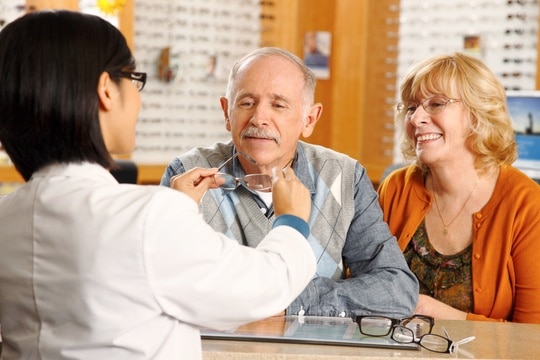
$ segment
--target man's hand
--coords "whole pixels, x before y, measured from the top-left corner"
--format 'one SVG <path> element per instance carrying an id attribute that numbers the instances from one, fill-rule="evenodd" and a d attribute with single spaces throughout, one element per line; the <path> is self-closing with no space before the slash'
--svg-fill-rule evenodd
<path id="1" fill-rule="evenodd" d="M 189 196 L 198 203 L 208 189 L 213 189 L 217 188 L 225 182 L 225 180 L 218 176 L 214 176 L 218 170 L 217 168 L 208 169 L 200 168 L 194 168 L 184 173 L 173 176 L 170 180 L 170 187 L 183 192 Z"/>
<path id="2" fill-rule="evenodd" d="M 307 222 L 309 218 L 311 209 L 311 201 L 310 194 L 306 187 L 301 183 L 294 173 L 292 169 L 287 167 L 283 169 L 273 169 L 273 181 L 272 193 L 275 215 L 287 214 L 294 215 L 301 218 Z"/>

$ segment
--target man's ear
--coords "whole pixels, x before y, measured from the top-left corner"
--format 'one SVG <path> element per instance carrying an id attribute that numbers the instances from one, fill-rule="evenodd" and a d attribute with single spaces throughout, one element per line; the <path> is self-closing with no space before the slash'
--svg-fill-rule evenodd
<path id="1" fill-rule="evenodd" d="M 229 118 L 228 111 L 229 113 L 228 105 L 228 101 L 226 97 L 220 97 L 220 102 L 222 110 L 224 115 L 225 123 L 226 130 L 230 132 L 231 130 L 230 120 Z"/>
<path id="2" fill-rule="evenodd" d="M 108 72 L 103 72 L 100 76 L 98 81 L 97 92 L 100 105 L 100 110 L 109 111 L 112 107 L 111 85 L 113 83 Z"/>
<path id="3" fill-rule="evenodd" d="M 318 121 L 322 113 L 323 107 L 321 103 L 317 103 L 312 105 L 307 115 L 304 120 L 302 135 L 305 138 L 310 137 L 313 132 Z"/>

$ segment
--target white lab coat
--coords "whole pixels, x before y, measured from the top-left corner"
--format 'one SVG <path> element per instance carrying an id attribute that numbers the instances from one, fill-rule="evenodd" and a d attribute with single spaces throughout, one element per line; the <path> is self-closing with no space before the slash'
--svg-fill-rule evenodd
<path id="1" fill-rule="evenodd" d="M 243 246 L 215 232 L 204 222 L 194 201 L 180 192 L 157 186 L 119 185 L 107 171 L 98 165 L 85 163 L 49 166 L 35 174 L 23 187 L 0 200 L 0 323 L 2 327 L 4 358 L 45 359 L 201 359 L 199 327 L 225 329 L 279 313 L 302 291 L 314 274 L 315 260 L 307 241 L 299 232 L 288 226 L 279 226 L 255 249 Z"/>

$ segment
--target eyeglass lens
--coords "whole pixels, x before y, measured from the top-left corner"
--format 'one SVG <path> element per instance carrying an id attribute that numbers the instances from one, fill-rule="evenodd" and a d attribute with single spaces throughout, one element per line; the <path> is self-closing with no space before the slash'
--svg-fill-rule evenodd
<path id="1" fill-rule="evenodd" d="M 417 109 L 421 104 L 425 111 L 430 114 L 436 114 L 442 111 L 450 103 L 458 101 L 454 99 L 449 99 L 442 97 L 433 97 L 425 100 L 420 104 L 412 100 L 400 102 L 397 106 L 397 110 L 400 111 L 406 110 L 407 115 L 412 115 Z"/>
<path id="2" fill-rule="evenodd" d="M 359 326 L 360 332 L 366 335 L 373 336 L 384 336 L 389 334 L 391 330 L 395 323 L 393 319 L 385 317 L 369 316 L 363 317 L 357 317 L 357 322 Z"/>
<path id="3" fill-rule="evenodd" d="M 236 178 L 229 174 L 222 173 L 218 173 L 214 176 L 218 176 L 225 179 L 225 183 L 220 186 L 222 189 L 231 191 L 236 189 L 240 184 L 244 184 L 248 189 L 255 191 L 267 192 L 271 190 L 272 186 L 272 180 L 270 176 L 265 174 L 253 174 L 247 175 L 242 178 Z"/>
<path id="4" fill-rule="evenodd" d="M 142 72 L 133 72 L 121 71 L 123 72 L 119 72 L 120 76 L 130 79 L 132 82 L 137 88 L 140 92 L 144 88 L 146 81 L 147 74 Z"/>
<path id="5" fill-rule="evenodd" d="M 418 337 L 431 332 L 434 322 L 432 317 L 420 315 L 416 315 L 411 317 L 402 319 L 396 319 L 380 316 L 358 316 L 356 319 L 362 334 L 370 336 L 384 336 L 390 334 L 393 327 L 399 324 L 413 331 L 416 337 Z"/>
<path id="6" fill-rule="evenodd" d="M 401 322 L 401 325 L 407 328 L 412 330 L 417 338 L 427 334 L 431 333 L 434 323 L 434 319 L 431 317 L 420 315 L 416 315 L 411 317 L 403 319 Z"/>
<path id="7" fill-rule="evenodd" d="M 410 329 L 404 326 L 398 325 L 393 330 L 391 338 L 396 341 L 402 343 L 417 343 L 426 349 L 434 352 L 443 353 L 449 352 L 450 346 L 452 345 L 452 341 L 439 335 L 433 334 L 424 334 L 419 338 L 415 337 L 415 333 Z"/>
<path id="8" fill-rule="evenodd" d="M 213 176 L 218 176 L 225 179 L 225 183 L 220 186 L 220 188 L 230 191 L 234 190 L 242 184 L 251 190 L 262 192 L 270 192 L 272 188 L 272 179 L 269 175 L 263 174 L 251 174 L 247 175 L 242 178 L 236 178 L 230 174 L 222 173 L 217 173 Z M 231 162 L 235 158 L 240 155 L 246 158 L 247 160 L 256 165 L 256 161 L 246 154 L 241 152 L 237 152 L 218 167 L 218 169 L 222 169 L 227 164 Z M 291 165 L 294 159 L 294 157 L 289 160 L 285 166 L 286 167 Z"/>

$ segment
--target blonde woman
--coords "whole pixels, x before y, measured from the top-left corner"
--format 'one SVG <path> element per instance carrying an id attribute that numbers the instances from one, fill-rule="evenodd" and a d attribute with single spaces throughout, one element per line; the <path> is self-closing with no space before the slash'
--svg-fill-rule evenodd
<path id="1" fill-rule="evenodd" d="M 535 272 L 540 254 L 540 187 L 534 181 L 511 165 L 518 155 L 512 125 L 506 104 L 505 90 L 493 72 L 477 58 L 460 53 L 436 56 L 419 63 L 405 75 L 400 88 L 401 101 L 397 106 L 396 123 L 403 131 L 402 152 L 412 165 L 393 172 L 381 185 L 378 191 L 385 219 L 396 237 L 410 267 L 420 282 L 420 296 L 415 312 L 443 319 L 491 320 L 540 323 L 540 279 Z"/>

